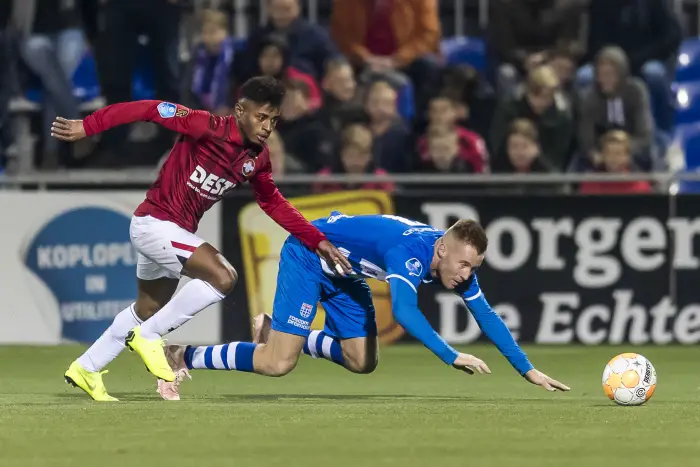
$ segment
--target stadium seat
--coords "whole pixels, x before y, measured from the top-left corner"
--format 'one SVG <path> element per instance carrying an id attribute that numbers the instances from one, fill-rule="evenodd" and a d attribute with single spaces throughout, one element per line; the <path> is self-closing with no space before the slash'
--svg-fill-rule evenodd
<path id="1" fill-rule="evenodd" d="M 679 50 L 675 75 L 675 81 L 681 83 L 697 81 L 700 81 L 700 38 L 689 38 L 684 40 Z"/>
<path id="2" fill-rule="evenodd" d="M 682 125 L 700 122 L 700 81 L 694 82 L 673 83 L 672 87 L 675 97 L 675 125 Z"/>
<path id="3" fill-rule="evenodd" d="M 413 118 L 415 114 L 415 105 L 414 88 L 409 80 L 405 85 L 403 85 L 399 91 L 397 100 L 398 112 L 406 121 L 410 122 Z"/>
<path id="4" fill-rule="evenodd" d="M 485 71 L 486 65 L 486 46 L 484 41 L 480 38 L 466 37 L 459 37 L 459 36 L 442 40 L 441 45 L 441 51 L 446 60 L 448 65 L 453 65 L 466 64 L 471 66 L 481 72 Z"/>
<path id="5" fill-rule="evenodd" d="M 141 100 L 154 99 L 155 95 L 154 86 L 153 66 L 150 57 L 150 52 L 148 44 L 148 40 L 144 37 L 140 37 L 136 50 L 133 74 L 132 75 L 132 100 Z"/>
<path id="6" fill-rule="evenodd" d="M 680 125 L 674 131 L 673 141 L 678 144 L 683 152 L 685 163 L 685 170 L 680 171 L 680 173 L 698 173 L 700 170 L 700 122 L 694 124 Z M 677 185 L 678 193 L 700 193 L 700 181 L 680 180 Z"/>
<path id="7" fill-rule="evenodd" d="M 81 102 L 86 102 L 95 99 L 100 96 L 100 86 L 97 73 L 95 60 L 91 52 L 87 52 L 75 71 L 73 76 L 74 94 Z"/>

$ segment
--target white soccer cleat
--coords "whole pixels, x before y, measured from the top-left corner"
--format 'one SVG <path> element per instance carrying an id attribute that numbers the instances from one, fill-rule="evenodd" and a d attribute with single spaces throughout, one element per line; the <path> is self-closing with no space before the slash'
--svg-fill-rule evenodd
<path id="1" fill-rule="evenodd" d="M 261 313 L 254 318 L 253 327 L 253 343 L 258 344 L 266 344 L 269 337 L 269 333 L 271 329 L 272 319 L 269 314 Z"/>
<path id="2" fill-rule="evenodd" d="M 179 387 L 185 377 L 192 379 L 192 378 L 185 364 L 184 355 L 186 347 L 177 345 L 165 346 L 164 350 L 167 361 L 175 375 L 175 380 L 172 382 L 168 382 L 161 379 L 157 380 L 157 391 L 164 400 L 172 400 L 176 401 L 180 400 Z"/>

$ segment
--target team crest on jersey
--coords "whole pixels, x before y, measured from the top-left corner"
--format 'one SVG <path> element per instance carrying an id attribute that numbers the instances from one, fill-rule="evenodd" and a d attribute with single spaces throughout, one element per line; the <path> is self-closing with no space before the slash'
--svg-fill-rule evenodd
<path id="1" fill-rule="evenodd" d="M 307 318 L 311 315 L 312 309 L 312 305 L 305 303 L 303 303 L 301 307 L 300 312 L 301 317 L 306 318 Z"/>
<path id="2" fill-rule="evenodd" d="M 423 270 L 422 265 L 417 258 L 412 258 L 407 260 L 405 264 L 410 276 L 421 277 Z"/>
<path id="3" fill-rule="evenodd" d="M 253 172 L 255 168 L 255 164 L 253 160 L 249 158 L 242 166 L 242 171 L 243 175 L 247 177 L 248 176 Z"/>
<path id="4" fill-rule="evenodd" d="M 171 118 L 175 116 L 177 111 L 177 105 L 167 102 L 161 102 L 157 107 L 159 114 L 162 118 Z"/>

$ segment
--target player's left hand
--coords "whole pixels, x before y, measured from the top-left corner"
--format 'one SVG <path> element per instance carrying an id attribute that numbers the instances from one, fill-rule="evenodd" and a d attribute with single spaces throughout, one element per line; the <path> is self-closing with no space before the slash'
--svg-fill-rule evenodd
<path id="1" fill-rule="evenodd" d="M 564 384 L 558 381 L 535 369 L 532 369 L 524 375 L 527 380 L 531 383 L 542 387 L 549 391 L 554 391 L 558 390 L 563 391 L 568 391 L 571 389 Z"/>
<path id="2" fill-rule="evenodd" d="M 328 265 L 336 270 L 342 275 L 351 274 L 352 272 L 352 267 L 347 258 L 343 254 L 338 251 L 336 247 L 327 240 L 323 240 L 318 245 L 316 253 L 326 261 Z"/>
<path id="3" fill-rule="evenodd" d="M 86 134 L 82 120 L 69 120 L 58 116 L 53 123 L 51 129 L 51 136 L 52 136 L 62 141 L 71 142 L 85 138 Z"/>

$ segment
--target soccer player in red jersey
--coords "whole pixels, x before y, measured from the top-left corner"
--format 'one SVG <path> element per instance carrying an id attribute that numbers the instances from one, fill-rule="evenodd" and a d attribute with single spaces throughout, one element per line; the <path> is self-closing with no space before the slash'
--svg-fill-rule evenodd
<path id="1" fill-rule="evenodd" d="M 271 163 L 265 142 L 278 121 L 285 87 L 270 77 L 256 77 L 244 84 L 233 115 L 222 117 L 200 110 L 192 110 L 177 104 L 150 100 L 114 104 L 99 110 L 81 120 L 68 120 L 58 117 L 52 127 L 52 137 L 71 142 L 105 131 L 115 126 L 140 121 L 153 121 L 180 134 L 158 176 L 132 217 L 130 232 L 131 241 L 138 253 L 137 275 L 138 291 L 136 302 L 116 316 L 112 324 L 86 352 L 71 364 L 65 375 L 66 381 L 82 389 L 94 399 L 106 401 L 117 400 L 108 394 L 102 380 L 103 368 L 127 346 L 141 356 L 150 372 L 167 382 L 176 379 L 164 355 L 162 336 L 178 328 L 203 309 L 223 299 L 236 286 L 237 272 L 216 249 L 195 234 L 200 219 L 207 210 L 237 185 L 248 182 L 252 185 L 257 203 L 275 221 L 339 271 L 350 272 L 352 267 L 344 256 L 282 196 L 271 177 Z M 192 279 L 175 295 L 181 274 Z"/>

